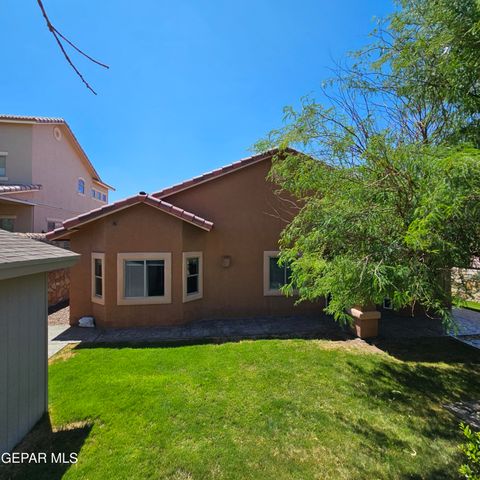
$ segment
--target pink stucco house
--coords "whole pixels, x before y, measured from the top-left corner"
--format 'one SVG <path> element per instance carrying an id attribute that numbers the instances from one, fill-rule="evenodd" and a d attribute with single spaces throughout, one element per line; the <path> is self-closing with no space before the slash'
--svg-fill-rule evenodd
<path id="1" fill-rule="evenodd" d="M 107 204 L 109 191 L 114 189 L 102 180 L 65 120 L 59 118 L 7 115 L 0 115 L 0 229 L 18 232 L 45 232 L 50 231 L 61 225 L 64 220 Z"/>

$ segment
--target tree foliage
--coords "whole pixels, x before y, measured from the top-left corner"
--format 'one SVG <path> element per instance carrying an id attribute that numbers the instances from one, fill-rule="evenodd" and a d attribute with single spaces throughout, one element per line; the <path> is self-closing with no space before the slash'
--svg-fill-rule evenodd
<path id="1" fill-rule="evenodd" d="M 462 476 L 464 478 L 468 480 L 480 480 L 480 432 L 475 432 L 466 424 L 462 423 L 460 426 L 463 433 L 467 441 L 460 448 L 464 455 L 465 463 L 461 465 L 459 472 Z"/>
<path id="2" fill-rule="evenodd" d="M 450 298 L 448 279 L 451 267 L 468 267 L 473 257 L 480 255 L 480 153 L 475 147 L 478 129 L 480 63 L 478 53 L 480 37 L 480 3 L 475 0 L 456 1 L 438 0 L 406 0 L 401 2 L 401 9 L 374 30 L 372 44 L 353 55 L 354 61 L 348 66 L 337 66 L 335 77 L 325 85 L 322 104 L 311 98 L 303 98 L 299 109 L 285 108 L 284 127 L 273 131 L 256 145 L 256 149 L 279 148 L 270 175 L 283 192 L 296 198 L 300 211 L 281 236 L 281 260 L 291 264 L 293 275 L 286 293 L 298 288 L 301 300 L 313 300 L 329 294 L 331 298 L 327 311 L 340 320 L 346 320 L 345 310 L 353 305 L 378 304 L 388 296 L 396 309 L 419 306 L 448 320 Z M 294 147 L 303 153 L 296 153 L 288 147 Z"/>

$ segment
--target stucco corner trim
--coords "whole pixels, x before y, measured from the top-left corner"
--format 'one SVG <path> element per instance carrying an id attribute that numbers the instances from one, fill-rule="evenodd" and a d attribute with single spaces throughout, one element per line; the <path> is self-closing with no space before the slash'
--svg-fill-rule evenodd
<path id="1" fill-rule="evenodd" d="M 183 273 L 182 277 L 183 285 L 183 303 L 201 299 L 203 298 L 203 252 L 197 252 L 183 252 L 182 257 L 182 269 Z M 187 294 L 187 258 L 199 258 L 199 281 L 198 285 L 199 289 L 198 292 L 191 294 Z"/>
<path id="2" fill-rule="evenodd" d="M 172 303 L 171 296 L 172 271 L 171 266 L 171 252 L 133 252 L 129 253 L 117 253 L 117 305 L 143 305 L 166 304 Z M 164 260 L 164 289 L 164 296 L 148 297 L 125 297 L 125 274 L 124 270 L 125 262 L 129 260 Z"/>

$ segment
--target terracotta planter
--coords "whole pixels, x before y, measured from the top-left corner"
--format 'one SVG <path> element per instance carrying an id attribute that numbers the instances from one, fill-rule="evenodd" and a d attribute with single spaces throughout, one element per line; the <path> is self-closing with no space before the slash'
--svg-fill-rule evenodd
<path id="1" fill-rule="evenodd" d="M 377 311 L 374 306 L 362 307 L 356 306 L 346 311 L 354 318 L 354 323 L 353 328 L 356 335 L 362 339 L 367 338 L 376 337 L 378 334 L 378 322 L 381 317 L 381 312 Z"/>

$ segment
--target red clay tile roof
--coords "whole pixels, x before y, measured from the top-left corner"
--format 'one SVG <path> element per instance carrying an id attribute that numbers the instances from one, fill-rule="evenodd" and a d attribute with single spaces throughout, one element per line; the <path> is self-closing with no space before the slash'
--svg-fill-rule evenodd
<path id="1" fill-rule="evenodd" d="M 43 185 L 37 184 L 0 184 L 0 194 L 3 193 L 14 193 L 28 191 L 37 191 L 41 189 Z"/>
<path id="2" fill-rule="evenodd" d="M 206 182 L 236 171 L 264 160 L 271 159 L 279 150 L 275 148 L 240 160 L 220 168 L 185 181 L 159 191 L 152 193 L 152 195 L 158 198 L 164 198 L 179 192 Z M 300 153 L 291 148 L 288 148 L 284 151 L 291 153 Z"/>
<path id="3" fill-rule="evenodd" d="M 0 114 L 0 122 L 27 123 L 50 124 L 57 124 L 62 125 L 70 136 L 74 144 L 78 149 L 84 159 L 85 163 L 90 170 L 95 181 L 105 187 L 111 190 L 115 190 L 113 187 L 103 182 L 99 175 L 72 131 L 68 124 L 63 118 L 51 117 L 27 116 L 20 115 Z"/>
<path id="4" fill-rule="evenodd" d="M 47 233 L 45 238 L 52 240 L 62 238 L 71 231 L 85 224 L 111 214 L 117 211 L 142 203 L 151 206 L 171 215 L 205 230 L 210 231 L 213 227 L 213 222 L 207 220 L 192 213 L 161 200 L 146 194 L 140 194 L 103 206 L 67 220 L 63 222 L 63 226 Z"/>

